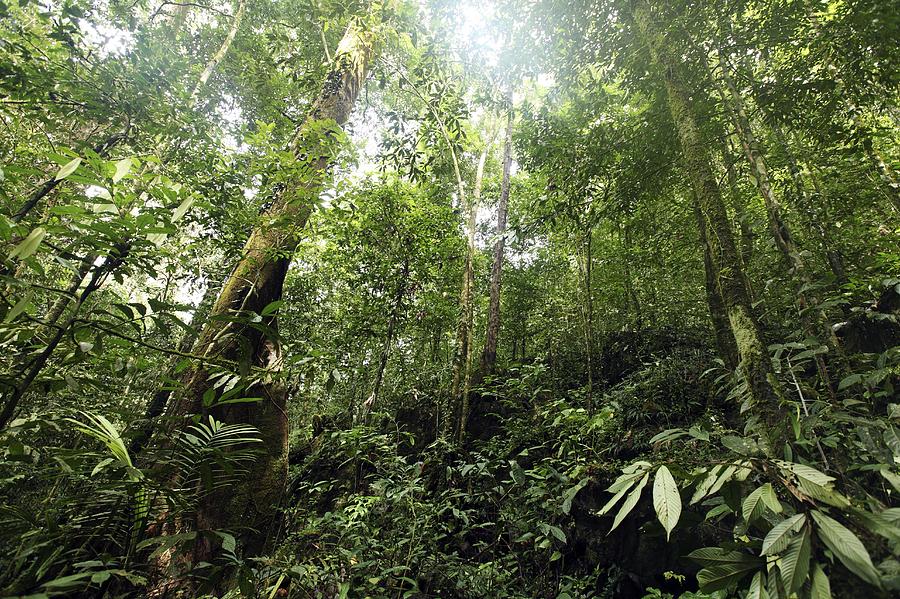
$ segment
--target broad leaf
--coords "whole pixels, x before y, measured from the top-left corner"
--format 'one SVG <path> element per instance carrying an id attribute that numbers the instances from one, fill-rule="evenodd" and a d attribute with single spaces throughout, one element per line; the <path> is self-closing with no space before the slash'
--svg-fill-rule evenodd
<path id="1" fill-rule="evenodd" d="M 797 591 L 806 579 L 809 571 L 809 565 L 811 553 L 811 534 L 809 528 L 805 527 L 800 536 L 793 541 L 785 553 L 780 563 L 780 568 L 784 585 L 789 594 Z"/>
<path id="2" fill-rule="evenodd" d="M 666 530 L 668 540 L 671 532 L 677 523 L 681 514 L 682 504 L 678 489 L 675 481 L 667 467 L 663 465 L 657 470 L 654 481 L 653 494 L 654 509 L 660 522 Z"/>
<path id="3" fill-rule="evenodd" d="M 17 258 L 20 260 L 24 260 L 31 256 L 37 250 L 46 234 L 46 230 L 42 227 L 37 227 L 29 233 L 29 235 L 16 246 L 9 254 L 9 259 Z"/>
<path id="4" fill-rule="evenodd" d="M 822 569 L 818 563 L 813 563 L 811 578 L 810 599 L 831 599 L 832 595 L 831 596 L 830 582 Z"/>
<path id="5" fill-rule="evenodd" d="M 82 157 L 77 157 L 60 168 L 55 177 L 55 181 L 59 181 L 69 176 L 78 168 L 82 161 Z"/>
<path id="6" fill-rule="evenodd" d="M 614 531 L 636 505 L 643 489 L 646 485 L 649 479 L 649 473 L 645 473 L 638 483 L 626 498 L 621 507 L 614 520 L 614 522 L 609 532 Z"/>
<path id="7" fill-rule="evenodd" d="M 784 520 L 771 529 L 764 539 L 761 552 L 761 555 L 773 555 L 781 553 L 787 546 L 790 540 L 806 521 L 806 515 L 801 513 L 793 516 Z"/>
<path id="8" fill-rule="evenodd" d="M 847 568 L 862 579 L 876 587 L 882 587 L 879 573 L 875 568 L 867 551 L 862 543 L 856 535 L 837 521 L 831 518 L 820 511 L 815 510 L 810 513 L 818 526 L 817 531 L 821 539 Z"/>
<path id="9" fill-rule="evenodd" d="M 705 567 L 709 567 L 725 565 L 745 565 L 751 567 L 761 567 L 765 565 L 765 560 L 759 558 L 740 551 L 731 551 L 723 549 L 719 547 L 706 547 L 694 551 L 687 555 L 686 557 Z"/>

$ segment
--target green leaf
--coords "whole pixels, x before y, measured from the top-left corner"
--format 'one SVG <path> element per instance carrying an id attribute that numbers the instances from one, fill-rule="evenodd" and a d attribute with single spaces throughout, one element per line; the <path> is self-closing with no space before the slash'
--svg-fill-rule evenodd
<path id="1" fill-rule="evenodd" d="M 631 487 L 624 487 L 617 492 L 603 507 L 595 513 L 597 516 L 601 516 L 605 514 L 612 509 L 625 494 L 629 489 Z"/>
<path id="2" fill-rule="evenodd" d="M 744 565 L 752 567 L 760 567 L 765 565 L 765 561 L 759 558 L 740 551 L 733 550 L 729 551 L 719 547 L 706 547 L 694 551 L 687 555 L 686 557 L 705 567 L 710 567 L 726 565 Z"/>
<path id="3" fill-rule="evenodd" d="M 818 563 L 813 563 L 812 570 L 811 580 L 810 599 L 831 599 L 832 597 L 829 580 Z"/>
<path id="4" fill-rule="evenodd" d="M 711 593 L 725 588 L 745 577 L 748 573 L 758 568 L 758 565 L 740 564 L 730 564 L 726 565 L 714 566 L 700 570 L 697 575 L 697 578 L 701 591 L 705 593 Z"/>
<path id="5" fill-rule="evenodd" d="M 765 574 L 760 571 L 755 573 L 748 590 L 748 593 L 745 599 L 768 599 L 769 595 L 765 587 Z"/>
<path id="6" fill-rule="evenodd" d="M 22 261 L 26 259 L 35 253 L 46 234 L 46 230 L 42 227 L 37 227 L 29 233 L 29 235 L 16 246 L 9 254 L 9 259 L 17 258 Z"/>
<path id="7" fill-rule="evenodd" d="M 796 592 L 807 578 L 811 553 L 811 534 L 809 528 L 805 527 L 802 534 L 791 543 L 782 559 L 779 567 L 785 587 L 789 594 Z"/>
<path id="8" fill-rule="evenodd" d="M 879 472 L 883 478 L 889 482 L 893 486 L 896 491 L 900 492 L 900 475 L 895 474 L 886 469 L 880 469 Z"/>
<path id="9" fill-rule="evenodd" d="M 723 445 L 734 452 L 744 456 L 748 456 L 753 455 L 759 452 L 758 446 L 753 440 L 732 435 L 725 435 L 720 438 Z"/>
<path id="10" fill-rule="evenodd" d="M 610 533 L 618 527 L 624 519 L 636 505 L 643 489 L 646 485 L 649 479 L 649 473 L 645 473 L 638 483 L 628 495 L 622 505 L 614 520 Z"/>
<path id="11" fill-rule="evenodd" d="M 5 318 L 4 322 L 8 323 L 13 321 L 30 307 L 31 307 L 32 293 L 30 291 L 10 309 Z"/>
<path id="12" fill-rule="evenodd" d="M 116 183 L 119 181 L 129 173 L 132 167 L 133 163 L 131 158 L 125 158 L 120 160 L 115 163 L 115 171 L 112 177 L 112 181 Z"/>
<path id="13" fill-rule="evenodd" d="M 794 479 L 798 488 L 809 497 L 839 508 L 847 508 L 850 504 L 848 499 L 834 489 L 832 483 L 836 479 L 809 466 L 777 460 L 775 462 L 785 475 Z"/>
<path id="14" fill-rule="evenodd" d="M 806 515 L 801 513 L 793 516 L 784 520 L 772 528 L 766 536 L 762 546 L 761 555 L 773 555 L 778 554 L 785 549 L 796 531 L 800 529 L 806 521 Z"/>
<path id="15" fill-rule="evenodd" d="M 774 513 L 778 514 L 782 513 L 783 509 L 771 484 L 772 483 L 768 483 L 763 486 L 763 491 L 761 495 L 761 498 L 764 504 Z"/>
<path id="16" fill-rule="evenodd" d="M 675 481 L 667 467 L 663 464 L 657 471 L 654 479 L 653 496 L 654 508 L 660 522 L 666 530 L 668 540 L 671 532 L 679 520 L 682 508 L 681 498 Z"/>
<path id="17" fill-rule="evenodd" d="M 774 490 L 770 482 L 756 489 L 747 496 L 742 505 L 742 515 L 745 522 L 749 525 L 763 514 L 765 506 L 776 513 L 780 513 L 783 509 L 775 494 Z"/>
<path id="18" fill-rule="evenodd" d="M 879 573 L 875 568 L 867 551 L 856 535 L 837 521 L 817 510 L 813 510 L 811 514 L 818 527 L 817 532 L 822 540 L 848 569 L 865 581 L 879 588 L 882 587 Z"/>
<path id="19" fill-rule="evenodd" d="M 194 196 L 187 196 L 181 203 L 173 212 L 172 221 L 175 222 L 179 221 L 187 212 L 190 208 L 194 202 Z"/>
<path id="20" fill-rule="evenodd" d="M 762 500 L 762 495 L 764 486 L 761 486 L 750 493 L 744 500 L 742 504 L 742 516 L 745 522 L 749 525 L 763 514 L 765 506 Z"/>
<path id="21" fill-rule="evenodd" d="M 277 300 L 268 304 L 261 310 L 260 315 L 263 316 L 267 316 L 275 312 L 284 304 L 284 300 Z"/>
<path id="22" fill-rule="evenodd" d="M 82 161 L 82 157 L 77 157 L 60 168 L 55 177 L 55 181 L 59 181 L 70 175 L 78 168 Z"/>

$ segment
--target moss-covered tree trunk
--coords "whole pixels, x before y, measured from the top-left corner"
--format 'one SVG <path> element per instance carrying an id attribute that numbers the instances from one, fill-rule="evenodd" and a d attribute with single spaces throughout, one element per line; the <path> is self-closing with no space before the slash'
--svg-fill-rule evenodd
<path id="1" fill-rule="evenodd" d="M 684 166 L 696 195 L 700 215 L 706 225 L 707 242 L 719 289 L 738 352 L 741 373 L 747 382 L 753 401 L 769 423 L 780 430 L 780 403 L 784 394 L 777 380 L 751 304 L 748 282 L 743 271 L 721 192 L 713 172 L 706 142 L 702 136 L 690 103 L 690 97 L 680 76 L 682 66 L 678 59 L 679 53 L 665 46 L 665 38 L 654 22 L 651 5 L 645 0 L 638 0 L 632 13 L 639 33 L 648 45 L 653 62 L 663 73 L 669 107 L 681 146 Z"/>
<path id="2" fill-rule="evenodd" d="M 211 415 L 224 422 L 251 424 L 259 430 L 264 449 L 261 457 L 241 483 L 235 487 L 208 496 L 198 507 L 194 523 L 180 523 L 179 528 L 213 529 L 255 527 L 258 533 L 246 533 L 242 539 L 247 554 L 262 550 L 286 482 L 288 425 L 285 392 L 277 377 L 282 365 L 275 314 L 263 315 L 265 308 L 281 298 L 283 285 L 292 256 L 317 197 L 325 182 L 329 163 L 333 156 L 341 126 L 346 123 L 365 80 L 373 54 L 373 34 L 352 24 L 342 38 L 318 97 L 293 138 L 292 151 L 297 160 L 295 177 L 275 192 L 271 206 L 252 232 L 241 257 L 221 291 L 210 313 L 210 319 L 195 346 L 195 354 L 236 362 L 237 367 L 254 373 L 256 384 L 245 391 L 245 396 L 259 398 L 257 402 L 219 406 L 203 397 L 211 387 L 210 372 L 205 365 L 196 365 L 184 377 L 184 391 L 171 401 L 167 411 L 173 422 L 189 425 L 196 414 Z M 212 551 L 207 535 L 196 543 L 193 562 L 208 561 Z"/>
<path id="3" fill-rule="evenodd" d="M 703 253 L 704 271 L 704 280 L 708 306 L 717 348 L 721 357 L 729 368 L 733 369 L 737 367 L 739 363 L 738 350 L 731 329 L 725 305 L 717 284 L 718 274 L 715 269 L 708 240 L 707 224 L 702 215 L 696 194 L 693 194 L 694 209 L 698 224 L 699 238 Z"/>

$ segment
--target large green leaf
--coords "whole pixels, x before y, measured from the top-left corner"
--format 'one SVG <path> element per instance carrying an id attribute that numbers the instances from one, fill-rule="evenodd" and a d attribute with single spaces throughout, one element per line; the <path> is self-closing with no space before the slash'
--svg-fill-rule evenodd
<path id="1" fill-rule="evenodd" d="M 120 160 L 115 163 L 115 171 L 112 177 L 112 181 L 116 183 L 119 181 L 129 173 L 132 167 L 133 163 L 131 158 L 125 158 Z"/>
<path id="2" fill-rule="evenodd" d="M 806 521 L 806 515 L 801 513 L 793 516 L 784 520 L 772 528 L 766 536 L 762 546 L 761 555 L 773 555 L 781 553 L 786 547 L 795 534 Z"/>
<path id="3" fill-rule="evenodd" d="M 750 572 L 758 569 L 757 565 L 732 564 L 724 565 L 714 566 L 700 570 L 697 575 L 697 579 L 701 590 L 705 593 L 709 593 L 723 589 L 740 580 L 746 576 Z"/>
<path id="4" fill-rule="evenodd" d="M 759 570 L 754 576 L 749 587 L 746 599 L 768 599 L 769 595 L 765 586 L 765 573 Z"/>
<path id="5" fill-rule="evenodd" d="M 819 536 L 825 544 L 847 568 L 862 579 L 874 586 L 881 588 L 882 584 L 879 573 L 875 568 L 867 551 L 862 543 L 856 535 L 837 521 L 818 510 L 813 510 L 810 515 L 818 526 L 817 531 Z"/>
<path id="6" fill-rule="evenodd" d="M 776 460 L 776 464 L 786 476 L 793 479 L 801 492 L 811 498 L 839 508 L 847 508 L 850 504 L 846 497 L 834 490 L 832 483 L 835 479 L 809 466 L 795 463 Z"/>
<path id="7" fill-rule="evenodd" d="M 681 498 L 675 481 L 667 467 L 663 464 L 657 471 L 654 479 L 653 496 L 654 508 L 660 522 L 666 530 L 668 539 L 672 530 L 678 522 L 682 508 Z"/>
<path id="8" fill-rule="evenodd" d="M 782 507 L 778 501 L 773 489 L 771 483 L 767 483 L 749 494 L 745 499 L 742 506 L 742 515 L 746 523 L 750 524 L 762 515 L 765 507 L 769 507 L 774 513 L 780 513 Z"/>
<path id="9" fill-rule="evenodd" d="M 615 530 L 624 519 L 632 510 L 636 505 L 643 489 L 646 485 L 649 479 L 649 473 L 645 473 L 638 483 L 632 490 L 626 498 L 621 507 L 614 520 L 614 522 L 609 532 Z"/>
<path id="10" fill-rule="evenodd" d="M 810 599 L 831 599 L 832 595 L 831 594 L 830 583 L 827 577 L 821 567 L 818 563 L 813 563 L 811 577 Z"/>
<path id="11" fill-rule="evenodd" d="M 804 527 L 802 533 L 791 543 L 780 562 L 780 569 L 784 585 L 789 594 L 797 591 L 806 579 L 809 572 L 809 565 L 811 553 L 811 533 L 808 527 Z"/>
<path id="12" fill-rule="evenodd" d="M 709 567 L 725 565 L 746 565 L 752 567 L 761 567 L 765 565 L 765 560 L 759 558 L 740 551 L 732 550 L 728 550 L 718 547 L 706 547 L 694 551 L 687 555 L 686 557 L 705 567 Z"/>
<path id="13" fill-rule="evenodd" d="M 46 230 L 42 227 L 37 227 L 30 232 L 28 236 L 19 243 L 9 254 L 9 259 L 17 258 L 20 260 L 24 260 L 31 256 L 37 250 L 46 234 Z"/>

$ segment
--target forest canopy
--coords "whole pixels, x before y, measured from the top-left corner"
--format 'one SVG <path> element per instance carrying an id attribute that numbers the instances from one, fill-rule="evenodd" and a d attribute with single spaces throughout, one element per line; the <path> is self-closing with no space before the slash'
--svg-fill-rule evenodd
<path id="1" fill-rule="evenodd" d="M 900 594 L 900 16 L 896 4 L 875 0 L 0 0 L 0 579 L 0 597 L 81 597 L 769 599 L 886 598 Z"/>

